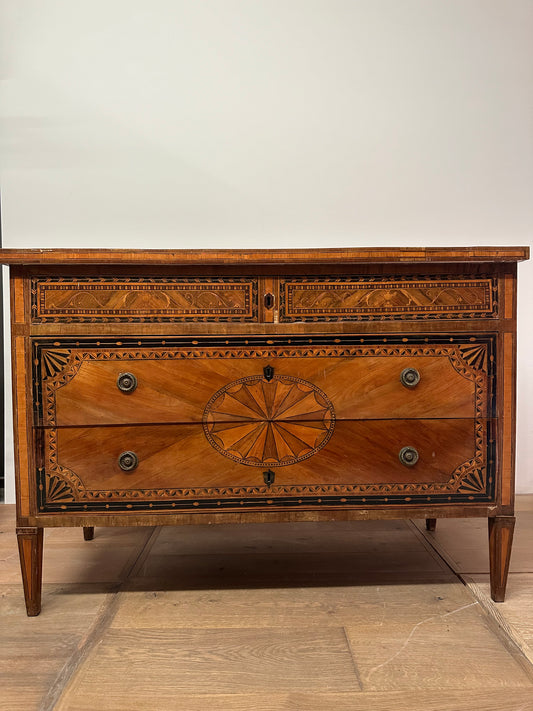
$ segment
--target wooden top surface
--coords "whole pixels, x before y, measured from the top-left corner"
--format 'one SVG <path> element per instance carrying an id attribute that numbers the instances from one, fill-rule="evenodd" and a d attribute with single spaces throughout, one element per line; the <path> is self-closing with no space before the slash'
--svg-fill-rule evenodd
<path id="1" fill-rule="evenodd" d="M 281 264 L 347 264 L 400 262 L 405 263 L 438 262 L 514 262 L 529 259 L 529 247 L 439 247 L 423 248 L 413 247 L 391 248 L 347 248 L 247 250 L 237 249 L 180 250 L 160 249 L 0 249 L 0 263 L 18 265 L 115 264 L 155 265 L 220 264 L 252 264 L 256 265 Z"/>

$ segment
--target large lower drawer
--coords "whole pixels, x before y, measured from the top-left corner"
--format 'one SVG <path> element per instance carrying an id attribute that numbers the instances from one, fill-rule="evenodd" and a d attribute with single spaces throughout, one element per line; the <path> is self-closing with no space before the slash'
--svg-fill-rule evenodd
<path id="1" fill-rule="evenodd" d="M 493 439 L 490 420 L 375 420 L 326 423 L 321 428 L 309 421 L 260 425 L 236 432 L 234 426 L 212 433 L 208 424 L 46 429 L 40 431 L 42 461 L 39 470 L 40 503 L 42 510 L 121 507 L 208 505 L 260 505 L 265 502 L 282 502 L 290 498 L 296 504 L 351 503 L 358 497 L 362 501 L 395 497 L 403 501 L 441 499 L 448 502 L 455 497 L 486 498 L 490 495 Z"/>
<path id="2" fill-rule="evenodd" d="M 491 339 L 397 336 L 379 338 L 369 337 L 299 339 L 295 338 L 214 340 L 214 345 L 196 341 L 160 340 L 148 346 L 141 340 L 117 341 L 36 341 L 34 345 L 36 425 L 71 426 L 167 423 L 200 423 L 210 412 L 214 418 L 236 421 L 248 420 L 322 418 L 321 410 L 326 407 L 335 419 L 434 418 L 491 417 L 493 346 Z"/>

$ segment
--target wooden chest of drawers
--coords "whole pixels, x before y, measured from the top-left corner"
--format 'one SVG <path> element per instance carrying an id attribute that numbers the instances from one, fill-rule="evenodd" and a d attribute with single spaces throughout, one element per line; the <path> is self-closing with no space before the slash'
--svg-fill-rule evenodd
<path id="1" fill-rule="evenodd" d="M 516 262 L 529 257 L 527 248 L 460 248 L 452 249 L 360 249 L 245 251 L 2 250 L 3 262 L 11 265 L 12 325 L 18 527 L 17 531 L 28 614 L 39 614 L 43 528 L 49 526 L 83 526 L 88 539 L 95 525 L 147 525 L 240 521 L 313 521 L 339 519 L 423 517 L 433 528 L 438 517 L 488 517 L 493 599 L 504 598 L 513 529 L 514 431 L 516 311 Z"/>

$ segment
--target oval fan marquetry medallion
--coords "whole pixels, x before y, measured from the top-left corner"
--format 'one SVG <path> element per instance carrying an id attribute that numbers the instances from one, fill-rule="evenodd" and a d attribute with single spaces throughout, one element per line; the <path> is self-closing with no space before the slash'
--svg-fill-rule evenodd
<path id="1" fill-rule="evenodd" d="M 263 376 L 250 376 L 230 383 L 214 394 L 206 405 L 203 417 L 204 430 L 209 443 L 221 454 L 241 464 L 252 466 L 283 466 L 290 465 L 312 456 L 328 442 L 334 430 L 335 418 L 333 406 L 323 391 L 308 381 L 288 376 L 274 376 L 268 382 Z"/>

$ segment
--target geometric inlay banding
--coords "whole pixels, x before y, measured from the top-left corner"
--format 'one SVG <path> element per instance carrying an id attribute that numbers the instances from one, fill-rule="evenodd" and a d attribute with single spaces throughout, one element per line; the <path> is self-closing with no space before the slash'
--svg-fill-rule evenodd
<path id="1" fill-rule="evenodd" d="M 312 383 L 296 377 L 275 375 L 269 382 L 262 376 L 249 376 L 229 383 L 214 394 L 205 407 L 203 418 L 204 431 L 208 441 L 221 454 L 239 463 L 250 466 L 287 466 L 311 457 L 329 441 L 335 427 L 335 415 L 333 406 L 324 392 Z"/>

